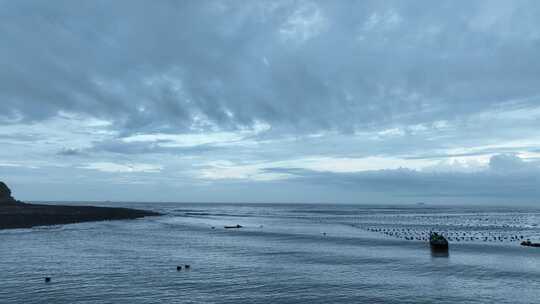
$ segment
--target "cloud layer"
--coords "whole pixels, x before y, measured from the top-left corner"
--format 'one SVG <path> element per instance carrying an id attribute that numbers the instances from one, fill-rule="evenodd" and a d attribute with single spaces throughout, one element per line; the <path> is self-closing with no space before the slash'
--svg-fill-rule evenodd
<path id="1" fill-rule="evenodd" d="M 0 176 L 25 190 L 34 182 L 68 186 L 74 183 L 104 188 L 104 184 L 147 185 L 146 191 L 164 193 L 162 200 L 233 200 L 232 190 L 257 183 L 258 191 L 245 190 L 245 200 L 257 200 L 257 193 L 265 189 L 269 201 L 285 199 L 272 190 L 280 188 L 275 183 L 301 183 L 312 190 L 328 193 L 325 200 L 355 202 L 358 193 L 386 193 L 387 198 L 408 195 L 489 197 L 495 194 L 533 201 L 539 196 L 530 183 L 538 180 L 537 162 L 540 155 L 540 18 L 540 6 L 534 1 L 415 2 L 389 1 L 281 1 L 106 1 L 80 2 L 0 1 L 0 44 L 0 145 L 10 147 L 0 152 Z M 129 195 L 104 191 L 105 195 L 126 200 L 140 198 L 140 193 Z M 292 187 L 289 196 L 307 202 L 313 198 Z M 215 189 L 218 193 L 205 197 L 189 186 Z M 33 199 L 51 197 L 51 192 L 22 193 Z M 56 199 L 72 199 L 89 195 L 82 190 Z M 184 196 L 177 196 L 175 190 L 186 186 Z M 496 172 L 511 172 L 507 177 Z M 494 187 L 503 182 L 509 187 Z M 65 176 L 69 171 L 76 179 Z"/>

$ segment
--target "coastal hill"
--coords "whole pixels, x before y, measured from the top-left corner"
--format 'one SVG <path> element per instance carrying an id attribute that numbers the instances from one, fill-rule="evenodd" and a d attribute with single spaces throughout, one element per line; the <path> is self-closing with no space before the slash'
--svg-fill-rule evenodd
<path id="1" fill-rule="evenodd" d="M 27 228 L 38 226 L 67 224 L 96 221 L 134 219 L 149 216 L 157 216 L 161 214 L 155 212 L 135 209 L 123 208 L 100 207 L 88 206 L 73 206 L 59 205 L 37 204 L 30 204 L 21 202 L 14 199 L 8 186 L 4 183 L 0 181 L 0 229 Z"/>
<path id="2" fill-rule="evenodd" d="M 18 202 L 11 196 L 11 191 L 7 186 L 5 183 L 0 181 L 0 204 L 13 204 Z"/>

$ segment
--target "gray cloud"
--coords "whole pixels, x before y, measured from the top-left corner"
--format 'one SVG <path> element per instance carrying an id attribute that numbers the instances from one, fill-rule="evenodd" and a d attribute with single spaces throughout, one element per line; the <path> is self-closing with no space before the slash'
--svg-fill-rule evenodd
<path id="1" fill-rule="evenodd" d="M 220 193 L 229 193 L 233 199 L 240 188 L 245 190 L 246 199 L 256 199 L 259 192 L 278 198 L 274 190 L 287 188 L 289 196 L 303 199 L 300 189 L 313 190 L 313 198 L 354 201 L 359 191 L 390 197 L 414 195 L 532 197 L 538 194 L 533 185 L 538 182 L 540 103 L 540 5 L 535 1 L 414 1 L 322 1 L 294 0 L 272 1 L 66 1 L 0 0 L 0 101 L 0 143 L 10 149 L 0 150 L 0 176 L 11 176 L 19 187 L 28 188 L 37 172 L 62 186 L 75 183 L 67 176 L 75 171 L 84 183 L 97 188 L 107 181 L 129 187 L 128 182 L 163 184 L 174 201 L 175 187 L 181 182 L 188 196 L 191 187 L 209 184 Z M 159 168 L 159 173 L 123 172 L 119 177 L 109 171 L 138 164 L 140 168 Z M 293 180 L 253 181 L 266 173 L 296 176 Z M 369 170 L 374 158 L 387 170 Z M 157 136 L 143 141 L 128 141 L 135 136 Z M 201 170 L 209 169 L 210 180 L 201 179 Z M 356 168 L 347 174 L 343 158 Z M 331 173 L 312 169 L 332 167 L 328 163 L 336 164 Z M 247 178 L 234 181 L 234 191 L 227 188 L 238 175 Z M 207 190 L 190 197 L 204 200 Z M 407 161 L 403 169 L 396 170 L 398 161 Z M 173 139 L 164 135 L 185 136 Z"/>
<path id="2" fill-rule="evenodd" d="M 57 154 L 63 156 L 72 156 L 81 155 L 82 153 L 79 149 L 71 148 L 64 148 L 57 153 Z"/>
<path id="3" fill-rule="evenodd" d="M 313 183 L 323 185 L 336 185 L 343 188 L 354 189 L 357 193 L 367 192 L 386 193 L 391 196 L 404 197 L 473 197 L 515 199 L 531 202 L 537 202 L 540 192 L 538 185 L 540 181 L 540 166 L 539 162 L 528 164 L 514 155 L 502 154 L 491 157 L 490 164 L 486 170 L 471 173 L 459 172 L 429 172 L 406 169 L 384 170 L 376 170 L 360 172 L 347 173 L 325 172 L 294 168 L 268 168 L 267 171 L 273 173 L 289 174 L 295 176 L 295 183 Z"/>
<path id="4" fill-rule="evenodd" d="M 325 130 L 347 131 L 398 123 L 416 123 L 463 117 L 524 97 L 539 96 L 540 67 L 536 57 L 540 50 L 540 25 L 537 17 L 540 7 L 534 2 L 476 2 L 466 6 L 457 2 L 421 3 L 383 2 L 375 1 L 339 3 L 298 1 L 265 2 L 236 2 L 162 1 L 153 3 L 141 2 L 90 2 L 83 5 L 69 1 L 58 2 L 53 5 L 32 1 L 3 1 L 2 17 L 5 21 L 0 28 L 4 46 L 0 52 L 3 67 L 0 73 L 1 96 L 5 109 L 3 119 L 41 120 L 63 111 L 81 112 L 110 120 L 124 132 L 186 132 L 195 124 L 194 117 L 201 115 L 220 128 L 233 129 L 260 120 L 270 123 L 274 129 L 290 132 Z M 537 99 L 520 101 L 522 107 L 537 106 Z"/>
<path id="5" fill-rule="evenodd" d="M 119 154 L 174 154 L 178 155 L 185 154 L 203 154 L 206 152 L 220 150 L 220 148 L 212 145 L 204 144 L 188 147 L 164 147 L 159 145 L 162 144 L 170 143 L 170 141 L 163 140 L 152 143 L 136 143 L 138 142 L 127 143 L 117 139 L 115 139 L 93 143 L 95 144 L 86 150 L 90 153 L 94 153 L 107 152 Z"/>

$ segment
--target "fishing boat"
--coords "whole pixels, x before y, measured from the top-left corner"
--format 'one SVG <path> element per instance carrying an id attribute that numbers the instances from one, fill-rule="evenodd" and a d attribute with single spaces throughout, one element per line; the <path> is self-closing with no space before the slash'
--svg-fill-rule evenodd
<path id="1" fill-rule="evenodd" d="M 446 238 L 442 235 L 439 234 L 435 232 L 431 232 L 430 235 L 430 245 L 432 249 L 443 250 L 448 250 L 448 242 Z"/>
<path id="2" fill-rule="evenodd" d="M 236 224 L 238 225 L 230 226 L 224 226 L 225 229 L 235 229 L 242 228 L 243 226 Z"/>

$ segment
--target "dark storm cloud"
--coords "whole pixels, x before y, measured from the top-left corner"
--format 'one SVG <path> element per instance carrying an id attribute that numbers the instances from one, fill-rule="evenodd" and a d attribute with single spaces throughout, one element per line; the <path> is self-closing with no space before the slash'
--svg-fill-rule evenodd
<path id="1" fill-rule="evenodd" d="M 534 1 L 496 2 L 417 1 L 413 3 L 398 1 L 327 2 L 291 1 L 106 1 L 78 2 L 2 1 L 0 7 L 2 46 L 0 50 L 0 97 L 3 109 L 0 118 L 5 124 L 15 120 L 38 121 L 54 116 L 60 111 L 81 113 L 113 121 L 115 128 L 125 135 L 137 132 L 189 132 L 193 127 L 231 129 L 252 125 L 257 121 L 267 122 L 277 131 L 302 133 L 328 129 L 343 132 L 401 123 L 429 123 L 437 120 L 461 118 L 502 105 L 517 104 L 525 108 L 538 105 L 540 93 L 540 18 L 540 5 Z M 202 116 L 206 124 L 198 125 Z"/>

